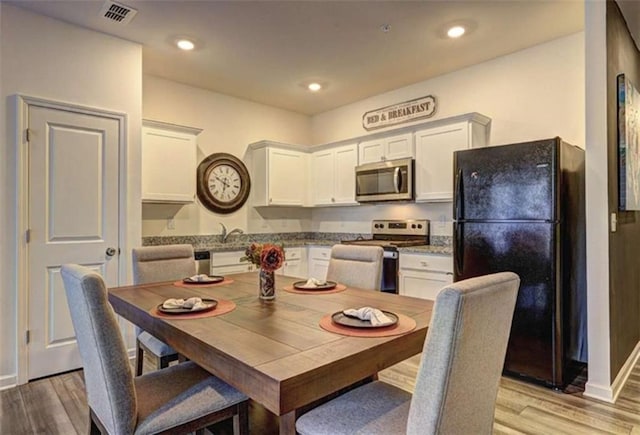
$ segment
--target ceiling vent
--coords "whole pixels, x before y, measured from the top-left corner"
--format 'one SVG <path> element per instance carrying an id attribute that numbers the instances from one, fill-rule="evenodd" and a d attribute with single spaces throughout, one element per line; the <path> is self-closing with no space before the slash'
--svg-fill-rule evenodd
<path id="1" fill-rule="evenodd" d="M 100 14 L 104 19 L 121 24 L 127 24 L 134 18 L 138 11 L 126 5 L 111 1 L 104 2 L 104 4 L 100 12 Z"/>

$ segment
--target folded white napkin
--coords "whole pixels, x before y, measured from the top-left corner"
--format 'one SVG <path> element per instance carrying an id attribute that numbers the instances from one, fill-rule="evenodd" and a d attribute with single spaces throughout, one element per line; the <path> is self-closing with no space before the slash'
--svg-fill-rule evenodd
<path id="1" fill-rule="evenodd" d="M 214 280 L 207 275 L 205 274 L 199 274 L 197 275 L 196 275 L 189 277 L 189 281 L 190 280 L 194 282 L 206 282 Z"/>
<path id="2" fill-rule="evenodd" d="M 394 323 L 394 321 L 383 313 L 381 310 L 375 308 L 369 307 L 362 307 L 358 309 L 349 309 L 343 310 L 343 313 L 348 316 L 360 318 L 358 319 L 362 320 L 366 320 L 370 321 L 373 326 L 381 326 L 390 325 Z"/>
<path id="3" fill-rule="evenodd" d="M 310 277 L 302 287 L 307 288 L 314 288 L 320 286 L 326 285 L 326 281 Z"/>
<path id="4" fill-rule="evenodd" d="M 163 308 L 168 309 L 172 309 L 181 308 L 191 310 L 195 310 L 208 307 L 206 306 L 208 305 L 204 303 L 201 298 L 197 297 L 193 297 L 186 299 L 178 299 L 170 298 L 163 302 Z"/>

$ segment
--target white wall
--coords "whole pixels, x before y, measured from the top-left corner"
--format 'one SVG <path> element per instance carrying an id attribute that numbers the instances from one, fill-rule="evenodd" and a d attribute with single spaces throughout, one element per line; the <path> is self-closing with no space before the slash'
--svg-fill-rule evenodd
<path id="1" fill-rule="evenodd" d="M 313 117 L 312 122 L 312 136 L 314 144 L 326 143 L 361 136 L 367 133 L 362 127 L 362 115 L 367 111 L 427 95 L 434 95 L 438 100 L 437 114 L 431 119 L 440 119 L 471 112 L 478 112 L 492 118 L 491 145 L 557 136 L 561 136 L 565 141 L 584 147 L 585 140 L 584 125 L 584 32 L 575 34 L 402 88 L 366 99 Z"/>
<path id="2" fill-rule="evenodd" d="M 362 115 L 367 111 L 427 95 L 434 95 L 438 100 L 438 110 L 432 121 L 471 112 L 478 112 L 492 119 L 490 145 L 497 145 L 560 136 L 566 141 L 585 148 L 585 96 L 584 32 L 575 34 L 409 86 L 369 98 L 313 117 L 312 122 L 313 144 L 334 142 L 368 134 L 362 127 Z M 382 205 L 356 208 L 313 209 L 313 230 L 369 232 L 371 218 L 426 218 L 432 221 L 432 235 L 451 235 L 451 204 Z"/>
<path id="3" fill-rule="evenodd" d="M 143 85 L 143 118 L 204 129 L 198 136 L 198 163 L 213 152 L 226 152 L 243 159 L 249 144 L 264 139 L 293 144 L 310 144 L 310 117 L 303 115 L 150 76 L 145 75 Z M 219 234 L 221 221 L 230 229 L 236 227 L 253 232 L 308 231 L 311 214 L 306 210 L 265 210 L 259 213 L 252 207 L 245 206 L 232 214 L 222 215 L 211 212 L 198 202 L 184 206 L 143 204 L 143 235 L 163 235 Z M 175 230 L 167 229 L 167 218 L 175 218 Z"/>
<path id="4" fill-rule="evenodd" d="M 126 113 L 128 126 L 127 183 L 128 193 L 127 204 L 129 220 L 126 229 L 129 243 L 140 243 L 140 214 L 139 161 L 142 87 L 141 79 L 142 51 L 139 45 L 31 13 L 0 2 L 0 90 L 3 104 L 0 104 L 0 131 L 3 135 L 0 145 L 0 239 L 0 301 L 0 388 L 15 382 L 17 350 L 16 340 L 17 292 L 27 292 L 25 288 L 17 289 L 16 266 L 16 148 L 13 139 L 13 124 L 8 122 L 14 115 L 13 107 L 9 106 L 9 96 L 20 94 Z M 130 252 L 130 246 L 122 246 L 123 252 Z"/>
<path id="5" fill-rule="evenodd" d="M 588 345 L 588 381 L 585 386 L 585 395 L 611 402 L 615 399 L 616 393 L 612 387 L 611 370 L 609 265 L 608 166 L 607 101 L 607 57 L 606 2 L 586 2 L 585 7 L 587 50 L 586 57 L 589 66 L 586 76 L 585 94 L 588 104 L 586 108 L 586 175 L 587 275 Z"/>

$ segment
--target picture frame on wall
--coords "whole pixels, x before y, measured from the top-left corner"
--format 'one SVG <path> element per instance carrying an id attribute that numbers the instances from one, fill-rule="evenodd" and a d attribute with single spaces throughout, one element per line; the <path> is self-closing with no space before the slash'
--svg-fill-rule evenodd
<path id="1" fill-rule="evenodd" d="M 619 199 L 619 210 L 628 211 L 640 210 L 640 94 L 637 89 L 623 73 L 617 76 L 618 140 Z"/>

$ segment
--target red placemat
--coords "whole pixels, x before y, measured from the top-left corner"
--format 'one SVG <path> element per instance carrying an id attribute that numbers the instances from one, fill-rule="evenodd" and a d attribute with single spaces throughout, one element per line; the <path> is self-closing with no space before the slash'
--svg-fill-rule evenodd
<path id="1" fill-rule="evenodd" d="M 357 328 L 344 326 L 334 323 L 331 318 L 333 314 L 328 314 L 323 316 L 319 323 L 322 328 L 328 331 L 347 336 L 360 337 L 383 337 L 403 334 L 411 331 L 416 328 L 416 324 L 415 320 L 402 314 L 396 314 L 398 317 L 398 322 L 394 325 L 377 328 Z"/>
<path id="2" fill-rule="evenodd" d="M 182 281 L 177 281 L 173 283 L 173 285 L 178 287 L 193 288 L 205 288 L 229 284 L 234 282 L 234 280 L 229 278 L 224 277 L 224 280 L 219 282 L 207 284 L 195 284 L 185 283 Z"/>
<path id="3" fill-rule="evenodd" d="M 346 290 L 346 286 L 338 283 L 335 288 L 328 290 L 303 290 L 294 288 L 292 285 L 283 287 L 284 290 L 291 293 L 304 294 L 317 294 L 315 295 L 324 294 L 337 293 Z"/>
<path id="4" fill-rule="evenodd" d="M 194 319 L 210 317 L 221 315 L 232 311 L 236 308 L 236 304 L 233 301 L 220 299 L 217 305 L 213 310 L 201 312 L 197 312 L 192 314 L 166 314 L 161 312 L 155 307 L 149 311 L 152 316 L 159 318 L 178 320 L 189 319 Z"/>

